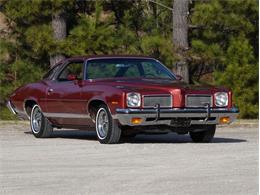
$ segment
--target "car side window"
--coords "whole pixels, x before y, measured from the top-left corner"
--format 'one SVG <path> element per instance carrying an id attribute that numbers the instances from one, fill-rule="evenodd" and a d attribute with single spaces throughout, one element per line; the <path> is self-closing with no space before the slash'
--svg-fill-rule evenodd
<path id="1" fill-rule="evenodd" d="M 122 77 L 136 77 L 140 76 L 140 72 L 138 68 L 138 65 L 133 63 L 129 63 L 122 61 L 119 63 L 117 63 L 117 60 L 110 60 L 104 61 L 100 60 L 98 61 L 92 61 L 88 62 L 87 70 L 88 78 L 91 79 L 107 78 Z"/>
<path id="2" fill-rule="evenodd" d="M 117 72 L 117 68 L 116 68 L 115 64 L 111 63 L 108 63 L 100 61 L 101 62 L 97 61 L 90 61 L 89 63 L 88 61 L 88 66 L 87 70 L 88 78 L 91 79 L 107 78 L 111 78 L 114 77 L 115 73 Z"/>
<path id="3" fill-rule="evenodd" d="M 53 78 L 55 74 L 61 66 L 63 64 L 59 64 L 55 66 L 46 73 L 43 77 L 43 79 L 50 80 Z"/>
<path id="4" fill-rule="evenodd" d="M 70 63 L 62 70 L 57 79 L 59 81 L 69 81 L 69 76 L 75 76 L 76 79 L 81 80 L 83 79 L 83 62 L 72 62 Z"/>

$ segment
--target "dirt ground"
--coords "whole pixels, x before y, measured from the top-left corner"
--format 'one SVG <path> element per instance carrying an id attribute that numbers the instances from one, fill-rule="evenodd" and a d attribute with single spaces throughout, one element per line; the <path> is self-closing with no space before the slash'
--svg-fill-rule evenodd
<path id="1" fill-rule="evenodd" d="M 94 132 L 63 130 L 55 131 L 53 138 L 43 139 L 36 139 L 30 132 L 28 123 L 20 122 L 0 122 L 0 194 L 73 194 L 150 194 L 222 194 L 233 195 L 258 194 L 258 122 L 245 123 L 238 122 L 231 126 L 218 128 L 213 143 L 207 144 L 196 144 L 191 142 L 189 136 L 180 136 L 173 133 L 165 135 L 139 135 L 129 142 L 116 145 L 100 145 Z"/>

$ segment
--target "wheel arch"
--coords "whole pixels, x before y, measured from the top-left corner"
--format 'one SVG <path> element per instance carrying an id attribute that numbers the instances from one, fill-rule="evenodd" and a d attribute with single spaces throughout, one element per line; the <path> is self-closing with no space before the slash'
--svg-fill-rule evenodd
<path id="1" fill-rule="evenodd" d="M 95 120 L 95 114 L 97 113 L 98 109 L 98 108 L 101 104 L 105 104 L 108 108 L 109 110 L 109 107 L 105 101 L 106 100 L 104 100 L 100 98 L 94 98 L 90 100 L 87 105 L 87 111 L 89 115 L 92 120 Z"/>
<path id="2" fill-rule="evenodd" d="M 24 106 L 23 104 L 24 108 L 24 111 L 25 113 L 28 117 L 30 119 L 32 109 L 34 105 L 38 104 L 37 100 L 34 98 L 31 98 L 24 100 Z"/>

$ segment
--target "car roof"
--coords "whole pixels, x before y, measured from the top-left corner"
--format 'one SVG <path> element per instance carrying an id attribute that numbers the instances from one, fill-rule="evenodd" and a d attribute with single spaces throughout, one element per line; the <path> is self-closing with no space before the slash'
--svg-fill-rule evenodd
<path id="1" fill-rule="evenodd" d="M 69 57 L 62 60 L 58 62 L 53 66 L 50 68 L 52 69 L 57 66 L 60 65 L 61 65 L 65 62 L 72 61 L 82 61 L 94 59 L 107 59 L 124 58 L 128 59 L 126 58 L 144 59 L 151 59 L 156 60 L 155 58 L 147 56 L 141 55 L 89 55 L 87 56 L 79 56 Z"/>
<path id="2" fill-rule="evenodd" d="M 155 59 L 153 58 L 148 56 L 136 55 L 89 55 L 87 56 L 80 56 L 70 57 L 63 60 L 57 63 L 58 64 L 63 62 L 66 61 L 83 60 L 83 61 L 91 59 L 106 59 L 123 58 L 130 58 L 147 59 Z"/>

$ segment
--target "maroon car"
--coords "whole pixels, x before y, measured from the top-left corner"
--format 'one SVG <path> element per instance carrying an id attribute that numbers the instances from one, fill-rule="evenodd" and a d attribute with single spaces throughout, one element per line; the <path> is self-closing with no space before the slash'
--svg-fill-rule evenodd
<path id="1" fill-rule="evenodd" d="M 100 143 L 118 143 L 121 137 L 129 137 L 134 136 L 139 133 L 162 133 L 175 132 L 179 134 L 185 134 L 189 133 L 194 142 L 210 142 L 214 135 L 217 124 L 227 124 L 232 122 L 238 114 L 238 109 L 232 106 L 232 94 L 230 90 L 220 87 L 207 87 L 187 85 L 179 80 L 176 76 L 157 60 L 149 57 L 133 56 L 91 56 L 85 57 L 69 58 L 59 63 L 46 74 L 41 81 L 29 84 L 19 88 L 11 95 L 7 105 L 12 112 L 21 118 L 30 120 L 30 124 L 33 135 L 38 138 L 49 137 L 54 128 L 67 128 L 91 130 L 95 129 Z"/>

